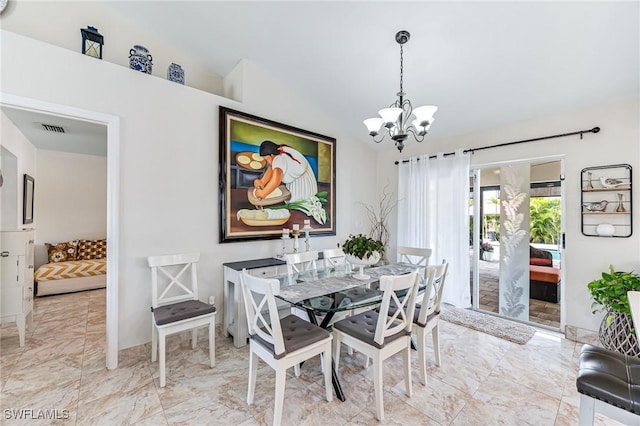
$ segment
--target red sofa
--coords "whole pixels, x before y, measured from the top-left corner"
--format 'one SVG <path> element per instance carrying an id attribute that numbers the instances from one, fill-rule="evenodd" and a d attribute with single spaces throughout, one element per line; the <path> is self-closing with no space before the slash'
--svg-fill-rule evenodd
<path id="1" fill-rule="evenodd" d="M 530 297 L 535 299 L 558 303 L 560 300 L 560 293 L 559 289 L 560 285 L 561 277 L 560 269 L 553 267 L 553 262 L 552 255 L 549 251 L 537 249 L 530 246 Z"/>

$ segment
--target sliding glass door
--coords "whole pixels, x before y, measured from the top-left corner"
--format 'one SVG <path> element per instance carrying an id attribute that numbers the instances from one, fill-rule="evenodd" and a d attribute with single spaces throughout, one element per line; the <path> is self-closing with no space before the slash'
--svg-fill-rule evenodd
<path id="1" fill-rule="evenodd" d="M 471 178 L 472 199 L 470 241 L 472 300 L 474 309 L 491 313 L 523 322 L 530 322 L 555 329 L 560 327 L 561 263 L 559 241 L 562 231 L 561 160 L 539 162 L 517 162 L 473 170 Z M 534 255 L 543 258 L 531 260 Z M 554 276 L 558 276 L 558 282 L 554 282 Z M 537 262 L 544 266 L 531 265 Z"/>

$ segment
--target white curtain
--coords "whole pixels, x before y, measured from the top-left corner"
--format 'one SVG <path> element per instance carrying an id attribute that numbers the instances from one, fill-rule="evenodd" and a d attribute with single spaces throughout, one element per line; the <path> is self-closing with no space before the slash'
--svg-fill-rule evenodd
<path id="1" fill-rule="evenodd" d="M 431 159 L 427 155 L 411 158 L 408 162 L 399 164 L 398 213 L 398 245 L 433 249 L 429 264 L 438 264 L 445 258 L 449 263 L 449 271 L 443 294 L 443 302 L 465 308 L 471 306 L 469 263 L 469 173 L 470 155 L 464 153 L 460 148 L 454 155 L 446 156 L 442 153 Z"/>

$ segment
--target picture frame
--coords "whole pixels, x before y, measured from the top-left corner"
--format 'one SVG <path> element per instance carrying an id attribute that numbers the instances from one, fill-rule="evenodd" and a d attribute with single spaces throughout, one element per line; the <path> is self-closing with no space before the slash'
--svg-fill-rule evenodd
<path id="1" fill-rule="evenodd" d="M 29 174 L 24 174 L 23 181 L 23 224 L 29 224 L 33 223 L 34 203 L 34 187 L 35 185 L 34 178 L 28 175 Z"/>
<path id="2" fill-rule="evenodd" d="M 336 166 L 335 139 L 274 121 L 220 106 L 219 115 L 220 147 L 219 199 L 220 209 L 220 242 L 227 242 L 281 238 L 286 230 L 304 233 L 304 227 L 308 227 L 311 236 L 336 235 L 336 184 L 335 177 Z"/>

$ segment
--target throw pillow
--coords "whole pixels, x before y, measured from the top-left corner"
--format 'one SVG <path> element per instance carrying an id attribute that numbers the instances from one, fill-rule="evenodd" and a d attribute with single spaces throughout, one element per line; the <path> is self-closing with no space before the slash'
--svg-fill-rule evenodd
<path id="1" fill-rule="evenodd" d="M 77 259 L 77 255 L 78 241 L 77 240 L 73 241 L 58 243 L 45 243 L 48 253 L 48 263 L 54 263 L 68 261 L 74 261 Z"/>
<path id="2" fill-rule="evenodd" d="M 552 266 L 553 264 L 552 260 L 551 259 L 537 258 L 530 258 L 530 265 L 547 266 Z"/>
<path id="3" fill-rule="evenodd" d="M 78 244 L 78 251 L 77 260 L 101 259 L 106 258 L 106 239 L 102 239 L 98 240 L 80 240 Z"/>

